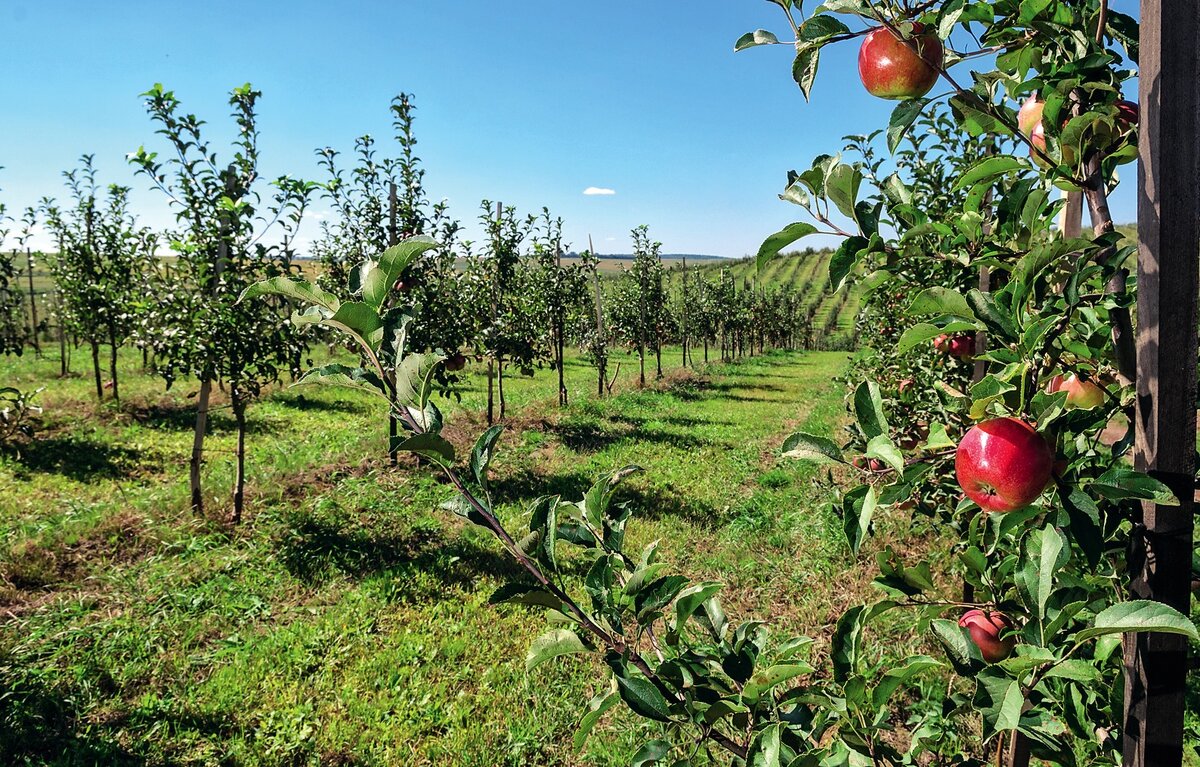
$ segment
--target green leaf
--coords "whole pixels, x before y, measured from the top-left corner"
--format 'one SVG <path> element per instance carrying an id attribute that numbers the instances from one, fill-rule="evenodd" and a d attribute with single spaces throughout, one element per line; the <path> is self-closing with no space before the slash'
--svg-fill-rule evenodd
<path id="1" fill-rule="evenodd" d="M 833 291 L 840 290 L 846 278 L 850 274 L 858 260 L 860 253 L 870 245 L 870 241 L 863 237 L 857 235 L 846 238 L 831 257 L 828 265 L 829 283 Z"/>
<path id="2" fill-rule="evenodd" d="M 691 586 L 681 591 L 677 598 L 675 607 L 676 615 L 675 619 L 676 623 L 674 631 L 680 632 L 689 618 L 709 599 L 720 591 L 722 584 L 715 582 L 702 582 Z"/>
<path id="3" fill-rule="evenodd" d="M 761 45 L 766 45 L 779 43 L 777 36 L 767 30 L 759 29 L 742 35 L 735 43 L 735 52 Z"/>
<path id="4" fill-rule="evenodd" d="M 881 391 L 877 383 L 873 381 L 865 381 L 857 387 L 854 397 L 854 407 L 860 429 L 868 440 L 880 435 L 886 435 L 889 428 L 883 408 Z"/>
<path id="5" fill-rule="evenodd" d="M 576 751 L 581 751 L 585 745 L 588 737 L 602 716 L 618 702 L 620 698 L 617 692 L 609 692 L 609 693 L 593 697 L 589 704 L 589 709 L 582 719 L 574 737 L 574 747 Z"/>
<path id="6" fill-rule="evenodd" d="M 877 506 L 877 498 L 874 486 L 866 485 L 846 493 L 842 509 L 843 519 L 843 529 L 852 550 L 856 555 L 868 534 L 873 514 Z M 865 487 L 865 491 L 859 492 L 860 488 Z"/>
<path id="7" fill-rule="evenodd" d="M 971 676 L 977 671 L 982 663 L 982 657 L 978 649 L 970 639 L 965 631 L 955 621 L 939 618 L 930 622 L 930 627 L 938 641 L 946 651 L 948 658 L 958 674 L 962 676 Z"/>
<path id="8" fill-rule="evenodd" d="M 648 767 L 659 764 L 670 754 L 671 744 L 661 739 L 657 739 L 646 743 L 632 756 L 631 767 Z"/>
<path id="9" fill-rule="evenodd" d="M 805 99 L 808 100 L 813 86 L 819 65 L 820 44 L 808 44 L 799 48 L 793 62 L 792 75 L 794 80 L 800 88 Z"/>
<path id="10" fill-rule="evenodd" d="M 977 96 L 966 98 L 962 96 L 954 96 L 949 101 L 949 105 L 957 123 L 970 135 L 977 138 L 984 135 L 991 134 L 1009 135 L 1010 131 L 1007 126 L 989 113 L 980 110 L 980 103 Z"/>
<path id="11" fill-rule="evenodd" d="M 765 727 L 758 732 L 752 741 L 746 757 L 746 767 L 781 767 L 781 733 L 784 727 L 782 723 L 776 722 Z"/>
<path id="12" fill-rule="evenodd" d="M 756 258 L 756 270 L 761 273 L 761 269 L 765 263 L 776 256 L 782 249 L 804 237 L 817 232 L 816 227 L 811 224 L 803 222 L 797 222 L 789 225 L 782 230 L 768 237 L 761 245 Z"/>
<path id="13" fill-rule="evenodd" d="M 940 668 L 944 665 L 930 656 L 916 656 L 911 658 L 900 667 L 889 670 L 878 683 L 872 693 L 872 702 L 876 709 L 883 709 L 891 697 L 900 686 L 907 683 L 915 676 L 927 670 L 935 668 Z"/>
<path id="14" fill-rule="evenodd" d="M 763 694 L 780 684 L 796 677 L 814 673 L 815 669 L 807 663 L 775 664 L 764 670 L 756 672 L 744 686 L 741 695 L 742 701 L 751 707 L 760 700 Z"/>
<path id="15" fill-rule="evenodd" d="M 1110 606 L 1097 615 L 1093 627 L 1083 630 L 1076 635 L 1076 641 L 1083 641 L 1108 634 L 1144 632 L 1152 632 L 1184 635 L 1194 641 L 1200 641 L 1196 628 L 1188 618 L 1178 611 L 1164 603 L 1148 600 L 1134 600 Z"/>
<path id="16" fill-rule="evenodd" d="M 254 283 L 244 290 L 238 300 L 239 303 L 263 295 L 279 295 L 324 308 L 334 314 L 340 306 L 340 300 L 334 295 L 305 280 L 280 276 Z"/>
<path id="17" fill-rule="evenodd" d="M 677 575 L 658 578 L 639 591 L 635 599 L 635 606 L 638 621 L 644 625 L 656 620 L 659 616 L 659 611 L 670 603 L 688 583 L 688 578 Z"/>
<path id="18" fill-rule="evenodd" d="M 322 323 L 357 336 L 359 342 L 377 354 L 383 339 L 384 321 L 373 308 L 361 302 L 346 302 L 341 304 L 335 313 L 330 317 L 323 319 Z"/>
<path id="19" fill-rule="evenodd" d="M 509 582 L 498 588 L 489 598 L 489 604 L 497 604 L 508 603 L 542 607 L 561 611 L 563 607 L 562 601 L 551 593 L 540 586 L 525 584 L 517 582 Z"/>
<path id="20" fill-rule="evenodd" d="M 860 186 L 863 179 L 863 173 L 855 166 L 843 163 L 839 163 L 832 168 L 826 179 L 826 195 L 835 205 L 842 214 L 851 219 L 855 219 L 855 207 Z"/>
<path id="21" fill-rule="evenodd" d="M 554 629 L 538 637 L 530 646 L 526 655 L 526 668 L 529 672 L 545 661 L 562 655 L 588 652 L 588 648 L 581 640 L 574 631 L 567 629 Z"/>
<path id="22" fill-rule="evenodd" d="M 1002 156 L 987 157 L 974 165 L 959 177 L 954 186 L 954 190 L 960 190 L 976 184 L 982 181 L 989 180 L 1017 170 L 1021 170 L 1028 167 L 1025 161 L 1012 156 Z"/>
<path id="23" fill-rule="evenodd" d="M 985 735 L 994 732 L 1013 730 L 1018 727 L 1024 698 L 1018 681 L 990 670 L 979 672 L 976 700 L 976 707 L 982 712 L 985 725 Z"/>
<path id="24" fill-rule="evenodd" d="M 831 37 L 848 33 L 849 29 L 846 25 L 834 16 L 823 14 L 816 14 L 811 17 L 800 26 L 800 40 L 807 42 L 817 42 L 826 40 Z"/>
<path id="25" fill-rule="evenodd" d="M 967 300 L 973 311 L 974 315 L 986 325 L 992 331 L 1007 341 L 1019 341 L 1019 334 L 1008 313 L 997 304 L 994 293 L 986 293 L 976 289 L 971 289 L 967 295 Z"/>
<path id="26" fill-rule="evenodd" d="M 303 375 L 294 385 L 304 385 L 315 384 L 337 386 L 352 388 L 368 392 L 387 400 L 386 387 L 376 374 L 363 368 L 351 368 L 347 366 L 335 363 L 308 370 Z"/>
<path id="27" fill-rule="evenodd" d="M 782 448 L 783 457 L 827 463 L 845 462 L 842 451 L 836 443 L 825 437 L 798 432 L 788 437 L 785 441 Z"/>
<path id="28" fill-rule="evenodd" d="M 929 428 L 929 435 L 924 444 L 925 449 L 931 451 L 935 451 L 949 448 L 957 446 L 957 442 L 948 435 L 945 425 L 939 422 L 933 422 Z"/>
<path id="29" fill-rule="evenodd" d="M 964 296 L 955 290 L 936 286 L 922 290 L 912 301 L 906 311 L 907 314 L 914 316 L 933 314 L 951 314 L 966 318 L 973 318 L 974 314 Z"/>
<path id="30" fill-rule="evenodd" d="M 620 696 L 633 712 L 643 717 L 663 722 L 671 721 L 666 699 L 656 686 L 646 677 L 639 675 L 620 675 L 616 677 Z"/>
<path id="31" fill-rule="evenodd" d="M 897 472 L 904 472 L 904 460 L 902 454 L 886 434 L 880 434 L 870 439 L 865 453 L 866 457 L 882 460 Z"/>
<path id="32" fill-rule="evenodd" d="M 406 268 L 421 254 L 439 246 L 433 238 L 426 236 L 415 236 L 407 239 L 385 250 L 373 267 L 367 270 L 363 280 L 363 302 L 377 312 L 383 304 L 394 283 L 398 280 Z"/>
<path id="33" fill-rule="evenodd" d="M 401 405 L 420 412 L 424 411 L 431 393 L 437 366 L 445 357 L 439 354 L 410 354 L 401 361 L 397 368 L 396 393 L 396 401 Z"/>
<path id="34" fill-rule="evenodd" d="M 1120 500 L 1133 498 L 1153 501 L 1158 505 L 1179 506 L 1179 501 L 1169 487 L 1146 474 L 1124 467 L 1117 466 L 1111 469 L 1092 483 L 1088 488 L 1104 497 L 1113 500 Z"/>
<path id="35" fill-rule="evenodd" d="M 440 465 L 447 466 L 453 464 L 455 453 L 453 445 L 438 435 L 430 432 L 426 432 L 413 435 L 409 437 L 396 437 L 391 450 L 411 452 L 422 456 Z"/>
<path id="36" fill-rule="evenodd" d="M 487 475 L 495 445 L 504 430 L 503 425 L 496 425 L 491 427 L 479 437 L 472 451 L 470 459 L 470 468 L 476 481 L 486 492 L 488 487 Z"/>
<path id="37" fill-rule="evenodd" d="M 1024 550 L 1016 576 L 1017 585 L 1028 610 L 1034 621 L 1038 626 L 1044 642 L 1050 638 L 1043 635 L 1046 615 L 1046 607 L 1053 591 L 1055 575 L 1070 558 L 1070 546 L 1059 531 L 1049 524 L 1045 528 L 1031 532 L 1025 540 Z"/>
<path id="38" fill-rule="evenodd" d="M 886 133 L 888 150 L 893 153 L 910 129 L 912 124 L 930 100 L 918 98 L 901 101 L 893 110 Z"/>
<path id="39" fill-rule="evenodd" d="M 544 496 L 535 500 L 531 505 L 530 523 L 529 527 L 530 533 L 538 534 L 538 542 L 536 553 L 543 564 L 552 570 L 557 566 L 556 554 L 558 529 L 557 511 L 561 500 L 559 496 Z"/>

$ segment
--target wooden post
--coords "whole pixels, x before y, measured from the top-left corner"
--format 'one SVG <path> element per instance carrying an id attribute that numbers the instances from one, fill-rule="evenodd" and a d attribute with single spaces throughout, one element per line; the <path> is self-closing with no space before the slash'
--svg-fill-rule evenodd
<path id="1" fill-rule="evenodd" d="M 495 349 L 488 355 L 488 365 L 487 374 L 488 378 L 487 399 L 487 423 L 491 426 L 494 422 L 494 396 L 496 367 L 496 358 Z M 497 293 L 499 274 L 499 267 L 498 262 L 493 264 L 492 305 L 492 321 L 496 322 L 498 309 L 498 298 Z M 497 222 L 502 218 L 502 204 L 498 201 L 495 206 Z M 493 259 L 498 258 L 493 246 Z"/>
<path id="2" fill-rule="evenodd" d="M 686 256 L 682 257 L 681 280 L 681 320 L 680 324 L 682 353 L 682 363 L 685 368 L 688 364 L 687 305 L 687 275 Z"/>
<path id="3" fill-rule="evenodd" d="M 394 446 L 398 444 L 398 436 L 399 432 L 396 412 L 398 405 L 395 398 L 395 386 L 394 373 L 389 370 L 389 375 L 392 379 L 390 388 L 391 394 L 391 403 L 389 414 L 388 447 L 389 465 L 394 466 L 398 465 L 398 452 Z M 389 210 L 388 243 L 389 248 L 398 244 L 397 220 L 397 188 L 395 182 L 389 182 Z M 390 291 L 392 286 L 387 286 Z"/>
<path id="4" fill-rule="evenodd" d="M 1170 486 L 1181 501 L 1176 507 L 1142 503 L 1142 525 L 1136 525 L 1129 562 L 1132 596 L 1165 602 L 1188 615 L 1190 604 L 1196 404 L 1198 256 L 1200 252 L 1200 146 L 1197 141 L 1200 106 L 1200 6 L 1193 0 L 1142 0 L 1140 21 L 1138 223 L 1137 376 L 1135 466 Z M 1176 767 L 1182 763 L 1184 710 L 1188 663 L 1186 639 L 1178 635 L 1143 634 L 1125 636 L 1126 689 L 1125 693 L 1124 764 L 1130 767 Z"/>
<path id="5" fill-rule="evenodd" d="M 31 251 L 27 246 L 26 251 L 31 317 L 32 340 L 35 351 L 35 355 L 40 358 L 41 354 L 40 344 L 38 336 L 38 318 L 36 302 L 36 295 L 34 291 L 34 264 Z"/>

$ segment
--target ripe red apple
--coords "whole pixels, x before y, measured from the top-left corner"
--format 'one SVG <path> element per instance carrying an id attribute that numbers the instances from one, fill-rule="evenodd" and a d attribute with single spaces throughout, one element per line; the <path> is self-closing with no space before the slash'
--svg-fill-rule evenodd
<path id="1" fill-rule="evenodd" d="M 1007 512 L 1027 507 L 1039 496 L 1051 478 L 1054 454 L 1046 440 L 1030 425 L 1016 418 L 1006 417 L 991 420 L 975 425 L 964 436 L 957 447 L 955 462 L 957 480 L 967 497 L 989 512 Z"/>
<path id="2" fill-rule="evenodd" d="M 414 283 L 410 280 L 406 280 L 402 278 L 395 281 L 393 288 L 396 293 L 407 293 L 414 287 Z"/>
<path id="3" fill-rule="evenodd" d="M 973 356 L 975 349 L 975 336 L 971 334 L 959 334 L 952 336 L 943 334 L 934 339 L 935 349 L 956 358 L 963 359 Z"/>
<path id="4" fill-rule="evenodd" d="M 467 361 L 465 356 L 460 353 L 456 353 L 447 358 L 445 365 L 446 370 L 453 372 L 455 372 L 463 370 Z"/>
<path id="5" fill-rule="evenodd" d="M 1116 105 L 1118 112 L 1118 122 L 1121 128 L 1126 131 L 1132 127 L 1137 125 L 1139 121 L 1140 113 L 1138 104 L 1127 100 L 1120 100 Z"/>
<path id="6" fill-rule="evenodd" d="M 1013 624 L 1007 616 L 999 612 L 989 612 L 978 609 L 971 609 L 959 619 L 959 626 L 968 630 L 969 635 L 980 651 L 984 659 L 989 663 L 998 663 L 1011 655 L 1017 642 L 1015 636 L 1008 636 L 1002 639 L 1001 634 L 1012 632 Z"/>
<path id="7" fill-rule="evenodd" d="M 860 49 L 858 62 L 860 78 L 869 93 L 880 98 L 902 100 L 923 96 L 932 88 L 939 76 L 938 68 L 943 62 L 943 46 L 939 38 L 920 23 L 913 23 L 911 35 L 908 39 L 901 40 L 888 28 L 880 27 L 867 34 Z"/>
<path id="8" fill-rule="evenodd" d="M 1029 137 L 1034 130 L 1041 122 L 1042 114 L 1044 107 L 1044 102 L 1040 100 L 1035 96 L 1030 96 L 1022 105 L 1018 112 L 1018 126 L 1021 133 Z"/>
<path id="9" fill-rule="evenodd" d="M 1083 380 L 1074 374 L 1064 377 L 1060 375 L 1053 376 L 1047 384 L 1046 391 L 1051 394 L 1060 391 L 1067 391 L 1066 408 L 1090 409 L 1102 405 L 1105 399 L 1105 393 L 1101 387 L 1089 380 Z"/>

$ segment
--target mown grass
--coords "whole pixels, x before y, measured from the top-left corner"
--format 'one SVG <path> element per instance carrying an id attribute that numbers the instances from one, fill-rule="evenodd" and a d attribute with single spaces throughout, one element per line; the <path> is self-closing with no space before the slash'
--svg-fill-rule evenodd
<path id="1" fill-rule="evenodd" d="M 451 492 L 429 472 L 409 465 L 387 467 L 379 408 L 355 393 L 308 388 L 276 391 L 250 409 L 250 517 L 237 529 L 225 524 L 233 424 L 217 410 L 206 469 L 208 515 L 197 519 L 187 508 L 186 475 L 194 384 L 180 383 L 168 394 L 126 355 L 121 406 L 94 404 L 88 378 L 55 379 L 56 360 L 6 360 L 0 378 L 23 387 L 45 385 L 46 414 L 38 440 L 0 459 L 0 761 L 6 764 L 399 764 L 526 765 L 625 764 L 645 731 L 628 717 L 613 716 L 577 754 L 570 745 L 575 725 L 603 672 L 591 659 L 568 659 L 526 675 L 522 661 L 528 642 L 544 629 L 544 618 L 523 609 L 491 607 L 486 598 L 516 571 L 485 534 L 436 509 Z M 796 426 L 829 433 L 842 417 L 841 386 L 833 380 L 846 363 L 845 354 L 776 354 L 691 375 L 670 369 L 655 391 L 633 390 L 634 360 L 625 357 L 617 397 L 595 400 L 592 368 L 578 358 L 566 366 L 573 405 L 558 411 L 552 371 L 508 382 L 511 428 L 503 439 L 494 486 L 506 524 L 519 528 L 525 504 L 544 493 L 579 496 L 597 476 L 633 462 L 646 468 L 624 491 L 637 510 L 632 547 L 658 539 L 667 560 L 692 578 L 725 580 L 727 610 L 738 619 L 771 618 L 781 631 L 826 631 L 854 587 L 830 590 L 829 581 L 849 565 L 833 518 L 822 508 L 808 469 L 775 458 L 780 439 Z M 448 404 L 448 433 L 462 443 L 482 428 L 482 371 L 475 370 L 459 404 Z"/>

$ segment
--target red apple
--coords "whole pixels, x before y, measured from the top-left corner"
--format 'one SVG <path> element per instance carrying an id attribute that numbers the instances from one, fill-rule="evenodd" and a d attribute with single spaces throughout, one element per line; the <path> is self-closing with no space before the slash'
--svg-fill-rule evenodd
<path id="1" fill-rule="evenodd" d="M 445 365 L 446 370 L 453 372 L 455 372 L 463 370 L 467 361 L 465 356 L 460 353 L 456 353 L 447 358 Z"/>
<path id="2" fill-rule="evenodd" d="M 1029 137 L 1034 130 L 1041 122 L 1042 114 L 1044 107 L 1044 102 L 1040 100 L 1035 96 L 1030 96 L 1022 105 L 1018 112 L 1018 126 L 1021 133 Z"/>
<path id="3" fill-rule="evenodd" d="M 888 28 L 880 27 L 867 34 L 860 49 L 858 62 L 861 80 L 869 93 L 880 98 L 902 100 L 923 96 L 932 88 L 939 76 L 938 68 L 943 62 L 943 46 L 939 38 L 920 23 L 912 23 L 911 37 L 901 40 Z"/>
<path id="4" fill-rule="evenodd" d="M 1105 393 L 1101 387 L 1089 380 L 1083 380 L 1074 374 L 1064 377 L 1060 374 L 1051 378 L 1046 388 L 1048 393 L 1063 391 L 1067 392 L 1066 403 L 1066 408 L 1090 409 L 1102 405 L 1105 399 Z"/>
<path id="5" fill-rule="evenodd" d="M 1002 639 L 1001 634 L 1010 634 L 1014 626 L 1007 616 L 999 612 L 989 612 L 978 609 L 971 609 L 959 619 L 959 626 L 968 630 L 969 635 L 980 651 L 984 659 L 989 663 L 998 663 L 1011 655 L 1016 645 L 1016 637 L 1009 635 Z"/>
<path id="6" fill-rule="evenodd" d="M 957 480 L 967 497 L 989 512 L 1007 512 L 1027 507 L 1039 496 L 1051 478 L 1054 454 L 1046 440 L 1030 425 L 1016 418 L 1006 417 L 987 421 L 970 428 L 957 447 L 955 462 Z"/>
<path id="7" fill-rule="evenodd" d="M 397 280 L 394 284 L 393 288 L 396 293 L 407 293 L 414 287 L 414 283 L 410 280 L 406 280 L 402 278 Z"/>
<path id="8" fill-rule="evenodd" d="M 974 355 L 975 347 L 975 336 L 971 334 L 959 334 L 952 336 L 942 334 L 934 339 L 934 346 L 936 350 L 959 359 L 969 358 Z"/>
<path id="9" fill-rule="evenodd" d="M 1127 100 L 1120 100 L 1116 105 L 1118 112 L 1118 122 L 1121 128 L 1126 131 L 1132 127 L 1137 125 L 1139 121 L 1140 113 L 1138 104 Z"/>

